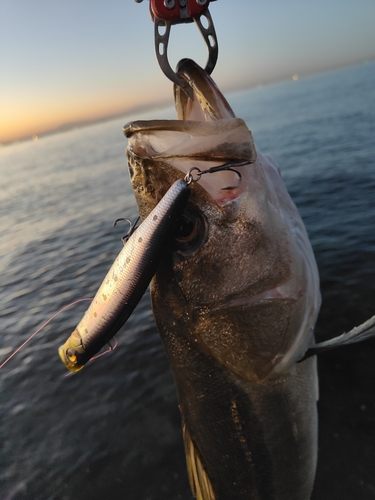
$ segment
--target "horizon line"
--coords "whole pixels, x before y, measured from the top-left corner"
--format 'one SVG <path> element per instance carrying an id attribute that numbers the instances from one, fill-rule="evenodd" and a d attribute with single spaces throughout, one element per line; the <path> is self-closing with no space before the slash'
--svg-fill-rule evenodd
<path id="1" fill-rule="evenodd" d="M 16 139 L 8 141 L 0 142 L 0 148 L 18 144 L 22 142 L 35 141 L 48 136 L 70 131 L 76 129 L 87 127 L 100 123 L 112 120 L 133 112 L 135 113 L 147 109 L 153 110 L 175 104 L 166 99 L 161 100 L 135 105 L 114 113 L 96 118 L 68 122 L 48 130 L 30 135 L 22 136 Z M 229 93 L 254 89 L 261 87 L 294 80 L 294 74 L 289 77 L 278 78 L 264 82 L 260 82 L 252 84 L 237 86 L 225 86 L 224 90 Z M 298 79 L 307 78 L 312 76 L 330 72 L 349 67 L 369 63 L 375 61 L 375 55 L 374 57 L 336 66 L 326 69 L 310 72 L 312 73 L 298 74 Z"/>

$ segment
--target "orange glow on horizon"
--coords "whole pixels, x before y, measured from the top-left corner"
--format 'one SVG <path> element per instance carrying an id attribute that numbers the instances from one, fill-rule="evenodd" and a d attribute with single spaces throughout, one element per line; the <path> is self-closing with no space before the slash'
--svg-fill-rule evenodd
<path id="1" fill-rule="evenodd" d="M 149 104 L 166 99 L 171 92 L 169 88 L 150 94 L 140 90 L 127 94 L 125 98 L 123 92 L 116 94 L 110 92 L 96 96 L 92 95 L 65 96 L 61 99 L 57 96 L 48 96 L 41 99 L 30 99 L 16 100 L 8 99 L 6 103 L 1 102 L 0 143 L 15 142 L 22 139 L 43 134 L 60 128 L 72 126 L 77 123 L 94 121 L 124 113 L 135 107 Z"/>

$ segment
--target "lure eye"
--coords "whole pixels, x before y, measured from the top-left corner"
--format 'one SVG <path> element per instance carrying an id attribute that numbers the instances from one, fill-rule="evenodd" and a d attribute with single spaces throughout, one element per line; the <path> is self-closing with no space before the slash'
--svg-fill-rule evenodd
<path id="1" fill-rule="evenodd" d="M 206 240 L 206 223 L 201 214 L 191 207 L 187 207 L 182 216 L 179 224 L 175 233 L 174 245 L 175 249 L 183 252 L 190 253 L 199 249 Z"/>
<path id="2" fill-rule="evenodd" d="M 74 364 L 77 363 L 77 358 L 76 351 L 73 351 L 75 350 L 69 348 L 66 352 L 66 356 L 69 361 Z"/>

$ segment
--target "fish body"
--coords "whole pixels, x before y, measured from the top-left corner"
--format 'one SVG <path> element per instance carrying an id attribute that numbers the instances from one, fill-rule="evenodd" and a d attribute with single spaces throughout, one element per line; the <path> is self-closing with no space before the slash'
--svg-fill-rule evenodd
<path id="1" fill-rule="evenodd" d="M 160 202 L 131 236 L 126 243 L 105 277 L 88 309 L 76 328 L 64 345 L 59 348 L 59 356 L 70 371 L 78 371 L 113 337 L 128 319 L 146 290 L 155 271 L 165 246 L 168 241 L 172 230 L 179 219 L 185 207 L 191 190 L 183 180 L 177 180 L 168 190 Z"/>
<path id="2" fill-rule="evenodd" d="M 208 175 L 192 186 L 188 205 L 184 215 L 186 222 L 183 235 L 177 234 L 173 250 L 165 254 L 151 283 L 151 294 L 154 316 L 171 364 L 179 399 L 189 478 L 195 498 L 204 500 L 309 500 L 312 490 L 317 460 L 317 375 L 315 357 L 297 363 L 314 343 L 313 331 L 320 303 L 318 271 L 305 228 L 296 208 L 286 190 L 276 163 L 256 150 L 249 130 L 241 119 L 236 118 L 228 103 L 207 74 L 189 59 L 179 64 L 179 73 L 190 85 L 194 93 L 193 102 L 176 87 L 175 96 L 178 120 L 129 123 L 123 129 L 129 140 L 127 152 L 132 183 L 141 216 L 146 217 L 157 204 L 169 186 L 192 168 L 205 169 L 228 162 L 250 162 L 239 168 L 241 183 L 232 172 Z"/>

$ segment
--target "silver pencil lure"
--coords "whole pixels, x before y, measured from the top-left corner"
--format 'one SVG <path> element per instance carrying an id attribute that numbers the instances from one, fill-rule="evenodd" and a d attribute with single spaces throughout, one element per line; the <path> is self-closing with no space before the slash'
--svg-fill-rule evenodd
<path id="1" fill-rule="evenodd" d="M 186 206 L 190 192 L 186 180 L 178 180 L 169 189 L 161 200 L 129 239 L 114 262 L 99 288 L 91 304 L 76 328 L 65 343 L 59 349 L 59 356 L 69 371 L 79 371 L 103 346 L 107 344 L 124 324 L 130 316 L 146 290 L 155 272 L 167 241 L 176 223 L 180 218 Z"/>

